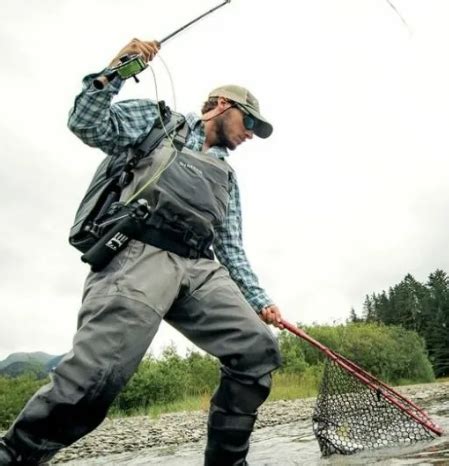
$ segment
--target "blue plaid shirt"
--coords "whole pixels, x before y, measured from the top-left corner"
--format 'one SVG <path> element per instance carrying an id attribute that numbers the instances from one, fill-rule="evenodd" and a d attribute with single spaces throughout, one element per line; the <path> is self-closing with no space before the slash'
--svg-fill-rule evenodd
<path id="1" fill-rule="evenodd" d="M 148 99 L 137 99 L 121 101 L 111 105 L 113 97 L 117 95 L 124 83 L 120 78 L 116 78 L 102 90 L 96 90 L 91 82 L 100 74 L 92 74 L 83 78 L 83 90 L 76 98 L 75 103 L 69 114 L 68 127 L 87 145 L 100 149 L 110 156 L 118 155 L 131 146 L 140 143 L 152 128 L 159 114 L 155 103 Z M 215 229 L 214 251 L 217 258 L 228 270 L 232 279 L 236 282 L 246 299 L 257 312 L 272 302 L 258 282 L 257 276 L 253 272 L 245 253 L 242 241 L 242 227 L 240 195 L 237 180 L 233 177 L 227 215 L 222 225 Z M 186 146 L 194 151 L 201 151 L 205 140 L 204 126 L 200 118 L 192 112 L 185 116 L 191 130 Z M 223 160 L 229 154 L 224 147 L 214 146 L 206 152 Z"/>

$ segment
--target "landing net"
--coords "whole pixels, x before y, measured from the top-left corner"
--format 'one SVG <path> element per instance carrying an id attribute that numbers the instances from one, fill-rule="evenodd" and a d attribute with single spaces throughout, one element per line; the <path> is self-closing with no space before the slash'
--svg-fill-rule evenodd
<path id="1" fill-rule="evenodd" d="M 282 325 L 288 330 L 303 339 L 325 354 L 325 367 L 313 416 L 313 429 L 324 457 L 337 453 L 347 455 L 366 450 L 412 444 L 424 440 L 431 440 L 443 433 L 442 429 L 430 419 L 426 412 L 414 403 L 343 356 L 331 350 L 308 335 L 301 329 L 283 320 Z"/>
<path id="2" fill-rule="evenodd" d="M 313 416 L 313 428 L 323 456 L 328 456 L 336 453 L 345 455 L 359 452 L 363 450 L 412 444 L 416 442 L 435 438 L 436 432 L 431 430 L 427 424 L 437 428 L 422 410 L 395 392 L 383 386 L 376 389 L 362 382 L 351 373 L 346 371 L 334 361 L 326 360 L 324 373 L 319 392 Z"/>

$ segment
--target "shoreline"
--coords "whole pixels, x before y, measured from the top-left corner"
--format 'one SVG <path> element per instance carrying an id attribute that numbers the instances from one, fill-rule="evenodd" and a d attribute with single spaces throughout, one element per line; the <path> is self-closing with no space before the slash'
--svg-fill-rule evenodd
<path id="1" fill-rule="evenodd" d="M 203 411 L 181 412 L 163 414 L 156 419 L 145 416 L 139 416 L 115 418 L 107 418 L 95 431 L 59 453 L 52 459 L 52 464 L 135 451 L 153 447 L 168 446 L 175 446 L 187 443 L 198 442 L 206 437 L 207 411 Z M 260 409 L 255 429 L 293 422 L 310 418 L 315 404 L 315 397 L 306 399 L 282 400 L 266 402 Z M 421 384 L 396 387 L 397 391 L 414 401 L 419 405 L 442 399 L 449 399 L 449 382 L 437 382 L 435 383 Z"/>

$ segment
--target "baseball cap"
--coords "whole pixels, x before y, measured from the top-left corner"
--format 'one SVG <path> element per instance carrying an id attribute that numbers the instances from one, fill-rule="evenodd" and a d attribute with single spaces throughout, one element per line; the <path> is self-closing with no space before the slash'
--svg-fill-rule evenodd
<path id="1" fill-rule="evenodd" d="M 260 113 L 260 109 L 258 100 L 255 97 L 249 90 L 243 87 L 235 85 L 225 85 L 220 87 L 219 87 L 210 92 L 208 97 L 223 97 L 228 99 L 241 105 L 255 118 L 257 123 L 254 129 L 254 133 L 261 138 L 268 138 L 271 134 L 273 130 L 272 126 Z"/>

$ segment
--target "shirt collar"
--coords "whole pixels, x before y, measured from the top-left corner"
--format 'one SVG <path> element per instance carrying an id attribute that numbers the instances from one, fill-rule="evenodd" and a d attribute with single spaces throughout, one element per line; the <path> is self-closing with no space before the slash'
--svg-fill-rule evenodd
<path id="1" fill-rule="evenodd" d="M 197 114 L 191 112 L 186 115 L 186 121 L 191 131 L 196 133 L 202 140 L 202 145 L 205 139 L 204 125 L 201 119 Z M 222 160 L 229 155 L 228 151 L 225 147 L 217 146 L 211 146 L 205 153 L 210 154 Z"/>

